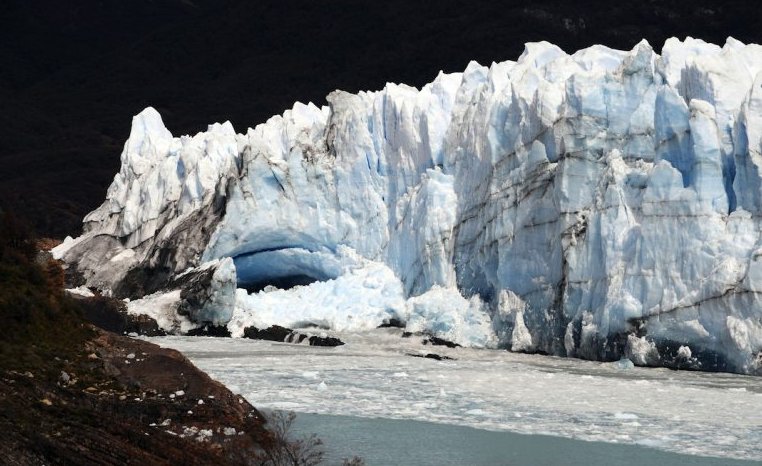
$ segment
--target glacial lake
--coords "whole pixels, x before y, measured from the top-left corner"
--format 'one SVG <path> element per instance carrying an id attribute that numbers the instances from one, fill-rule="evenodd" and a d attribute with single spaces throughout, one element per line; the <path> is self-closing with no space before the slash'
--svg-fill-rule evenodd
<path id="1" fill-rule="evenodd" d="M 420 337 L 402 338 L 398 329 L 380 329 L 372 332 L 338 334 L 347 345 L 329 348 L 242 339 L 198 337 L 154 337 L 146 340 L 181 351 L 202 369 L 259 408 L 295 411 L 297 415 L 296 431 L 317 433 L 324 440 L 331 464 L 348 455 L 361 455 L 369 464 L 582 464 L 586 465 L 673 464 L 762 464 L 762 378 L 730 374 L 678 371 L 497 351 L 422 345 Z M 414 356 L 430 353 L 454 358 L 440 361 Z"/>
<path id="2" fill-rule="evenodd" d="M 678 454 L 641 446 L 587 441 L 541 435 L 527 435 L 420 421 L 311 414 L 300 414 L 296 419 L 294 432 L 304 437 L 313 432 L 320 432 L 326 454 L 324 463 L 328 465 L 341 464 L 343 459 L 357 455 L 361 456 L 368 466 L 409 465 L 461 465 L 606 466 L 655 465 L 662 466 L 731 466 L 754 465 L 759 462 Z"/>

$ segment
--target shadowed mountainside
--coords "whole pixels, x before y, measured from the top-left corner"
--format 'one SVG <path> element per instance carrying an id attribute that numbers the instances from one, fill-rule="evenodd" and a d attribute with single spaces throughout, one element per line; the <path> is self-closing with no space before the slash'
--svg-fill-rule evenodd
<path id="1" fill-rule="evenodd" d="M 744 42 L 762 42 L 761 11 L 755 2 L 698 0 L 689 4 L 663 0 L 624 3 L 587 0 L 571 3 L 556 0 L 485 2 L 440 1 L 430 2 L 332 0 L 328 3 L 303 0 L 280 1 L 208 0 L 84 0 L 67 7 L 51 0 L 11 0 L 0 17 L 0 98 L 5 112 L 0 113 L 0 203 L 30 220 L 39 234 L 54 236 L 77 235 L 83 215 L 98 205 L 119 166 L 119 154 L 129 131 L 130 117 L 150 104 L 158 109 L 174 135 L 199 132 L 212 122 L 231 120 L 239 132 L 291 107 L 294 101 L 324 103 L 324 96 L 336 88 L 352 91 L 381 88 L 387 81 L 421 86 L 441 71 L 462 71 L 471 59 L 484 63 L 518 58 L 526 41 L 548 40 L 570 52 L 597 43 L 628 50 L 644 37 L 659 49 L 667 37 L 690 35 L 721 44 L 729 34 Z"/>

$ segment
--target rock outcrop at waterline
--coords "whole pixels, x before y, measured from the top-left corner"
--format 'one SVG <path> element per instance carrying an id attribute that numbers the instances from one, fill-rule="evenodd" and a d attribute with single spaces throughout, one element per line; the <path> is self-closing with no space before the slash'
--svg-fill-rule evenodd
<path id="1" fill-rule="evenodd" d="M 760 261 L 762 190 L 762 47 L 730 40 L 722 47 L 691 39 L 669 39 L 658 56 L 645 41 L 628 52 L 596 46 L 569 55 L 549 43 L 528 44 L 519 60 L 483 66 L 472 62 L 463 73 L 442 74 L 421 90 L 391 83 L 380 92 L 331 93 L 326 108 L 300 104 L 240 135 L 226 122 L 194 136 L 172 137 L 156 111 L 150 108 L 134 118 L 132 132 L 122 154 L 122 164 L 103 205 L 85 218 L 85 234 L 58 247 L 54 253 L 84 275 L 87 284 L 123 297 L 162 304 L 166 316 L 176 316 L 183 290 L 170 286 L 178 276 L 215 267 L 216 283 L 200 306 L 175 319 L 176 325 L 226 324 L 234 337 L 248 327 L 312 325 L 340 330 L 373 328 L 392 318 L 404 323 L 408 331 L 423 331 L 460 344 L 606 360 L 627 356 L 638 364 L 667 365 L 756 373 L 762 368 L 762 266 Z M 147 309 L 134 301 L 133 312 Z"/>

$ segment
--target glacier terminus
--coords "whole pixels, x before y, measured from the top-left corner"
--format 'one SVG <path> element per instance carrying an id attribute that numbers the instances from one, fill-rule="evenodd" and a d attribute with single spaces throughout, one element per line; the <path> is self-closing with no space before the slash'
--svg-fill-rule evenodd
<path id="1" fill-rule="evenodd" d="M 164 329 L 179 333 L 205 325 L 225 325 L 237 337 L 249 326 L 317 327 L 336 330 L 368 330 L 391 322 L 464 345 L 610 361 L 627 358 L 638 365 L 717 370 L 762 375 L 762 47 L 729 39 L 722 47 L 691 38 L 672 39 L 657 54 L 645 40 L 627 52 L 596 45 L 570 55 L 550 43 L 529 43 L 518 60 L 483 66 L 472 61 L 462 73 L 442 74 L 421 89 L 391 83 L 379 92 L 331 92 L 324 107 L 300 104 L 239 135 L 230 123 L 216 124 L 193 136 L 173 137 L 156 110 L 148 108 L 134 117 L 119 169 L 104 203 L 85 218 L 82 237 L 67 240 L 53 252 L 81 277 L 82 284 L 128 300 L 129 312 L 151 314 Z"/>

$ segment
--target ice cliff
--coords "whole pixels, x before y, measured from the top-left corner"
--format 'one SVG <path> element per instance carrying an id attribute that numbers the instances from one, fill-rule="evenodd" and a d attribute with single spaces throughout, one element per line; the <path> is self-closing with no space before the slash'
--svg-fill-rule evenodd
<path id="1" fill-rule="evenodd" d="M 639 364 L 761 373 L 762 364 L 762 47 L 729 39 L 723 47 L 688 38 L 667 40 L 660 56 L 644 41 L 629 52 L 594 46 L 571 55 L 548 43 L 530 43 L 518 60 L 484 66 L 471 62 L 463 73 L 442 74 L 421 89 L 390 83 L 380 92 L 330 93 L 327 107 L 299 104 L 240 135 L 226 122 L 194 136 L 173 137 L 152 107 L 137 115 L 106 201 L 85 218 L 83 235 L 56 248 L 55 254 L 80 272 L 85 284 L 130 299 L 132 312 L 160 312 L 188 323 L 227 325 L 236 336 L 248 325 L 318 326 L 345 330 L 366 329 L 397 320 L 410 330 L 428 332 L 462 344 L 606 360 L 628 357 Z M 202 298 L 188 299 L 188 284 L 207 289 Z"/>

